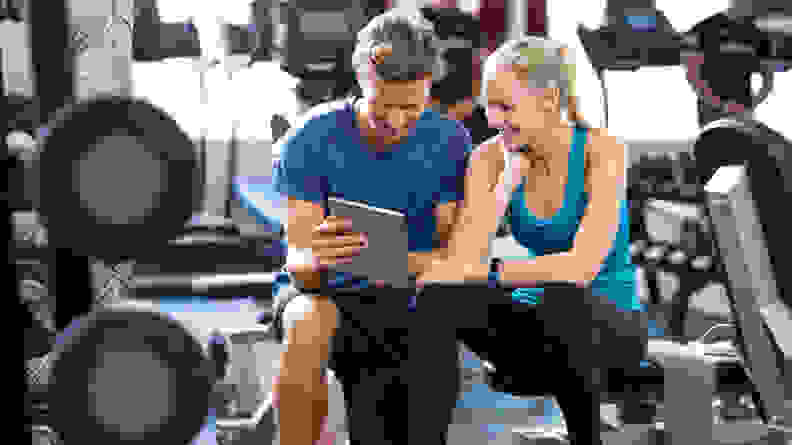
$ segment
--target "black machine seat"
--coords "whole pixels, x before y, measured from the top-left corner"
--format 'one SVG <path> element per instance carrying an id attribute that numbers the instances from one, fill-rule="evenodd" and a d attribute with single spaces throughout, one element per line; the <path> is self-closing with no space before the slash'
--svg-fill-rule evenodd
<path id="1" fill-rule="evenodd" d="M 643 401 L 662 400 L 663 392 L 663 369 L 659 363 L 650 359 L 645 362 L 649 365 L 641 367 L 639 371 L 631 376 L 627 382 L 609 379 L 606 389 L 602 397 L 602 403 L 614 403 L 621 402 L 625 384 L 632 389 L 640 388 L 640 394 L 634 395 Z M 509 394 L 518 397 L 549 397 L 553 395 L 548 386 L 539 379 L 535 379 L 525 375 L 525 370 L 518 371 L 508 368 L 500 370 L 491 363 L 483 360 L 484 376 L 488 386 L 494 391 Z M 751 392 L 751 385 L 748 377 L 741 363 L 735 360 L 723 360 L 717 366 L 717 393 L 723 393 L 727 392 L 745 394 Z"/>
<path id="2" fill-rule="evenodd" d="M 549 397 L 553 395 L 547 384 L 540 379 L 536 379 L 526 375 L 525 370 L 516 371 L 508 367 L 498 369 L 491 362 L 483 361 L 483 369 L 486 383 L 494 391 L 509 394 L 519 397 Z M 658 364 L 650 361 L 650 366 L 640 368 L 639 374 L 631 377 L 629 382 L 620 381 L 613 379 L 607 379 L 607 389 L 603 394 L 602 403 L 613 403 L 623 401 L 620 395 L 625 391 L 621 388 L 627 384 L 630 389 L 640 388 L 643 394 L 634 394 L 638 399 L 647 400 L 654 400 L 654 395 L 662 395 L 663 373 Z"/>

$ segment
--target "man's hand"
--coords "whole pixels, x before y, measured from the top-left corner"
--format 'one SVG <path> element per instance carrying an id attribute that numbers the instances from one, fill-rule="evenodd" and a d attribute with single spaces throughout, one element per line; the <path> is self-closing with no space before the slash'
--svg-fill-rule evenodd
<path id="1" fill-rule="evenodd" d="M 312 257 L 305 262 L 298 264 L 288 264 L 287 269 L 294 274 L 296 279 L 308 287 L 318 287 L 320 277 L 317 272 L 332 269 L 334 265 L 350 263 L 369 244 L 364 234 L 352 232 L 351 220 L 330 216 L 311 230 L 311 249 Z"/>

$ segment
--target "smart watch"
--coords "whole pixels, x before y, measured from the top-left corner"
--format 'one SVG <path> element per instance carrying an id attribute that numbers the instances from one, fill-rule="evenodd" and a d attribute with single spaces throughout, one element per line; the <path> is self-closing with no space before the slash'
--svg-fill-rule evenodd
<path id="1" fill-rule="evenodd" d="M 488 276 L 488 285 L 490 288 L 494 288 L 498 286 L 500 277 L 500 265 L 503 261 L 499 258 L 492 258 L 490 265 Z"/>

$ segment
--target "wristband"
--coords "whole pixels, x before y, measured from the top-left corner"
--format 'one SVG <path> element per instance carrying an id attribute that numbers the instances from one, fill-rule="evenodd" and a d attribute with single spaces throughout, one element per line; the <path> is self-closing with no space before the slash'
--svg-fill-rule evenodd
<path id="1" fill-rule="evenodd" d="M 503 261 L 499 258 L 493 258 L 490 263 L 490 269 L 488 275 L 488 285 L 490 288 L 494 288 L 498 286 L 500 277 L 500 265 Z"/>

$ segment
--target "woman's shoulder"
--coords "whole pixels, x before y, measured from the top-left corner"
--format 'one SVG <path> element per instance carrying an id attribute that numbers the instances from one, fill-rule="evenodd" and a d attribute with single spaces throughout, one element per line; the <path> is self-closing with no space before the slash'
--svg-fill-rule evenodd
<path id="1" fill-rule="evenodd" d="M 470 156 L 469 164 L 471 172 L 478 172 L 474 176 L 483 175 L 492 179 L 498 176 L 505 166 L 502 149 L 497 135 L 483 142 L 474 148 Z"/>
<path id="2" fill-rule="evenodd" d="M 483 158 L 490 162 L 503 157 L 499 140 L 499 134 L 486 140 L 474 148 L 473 153 L 473 157 L 478 158 Z"/>

